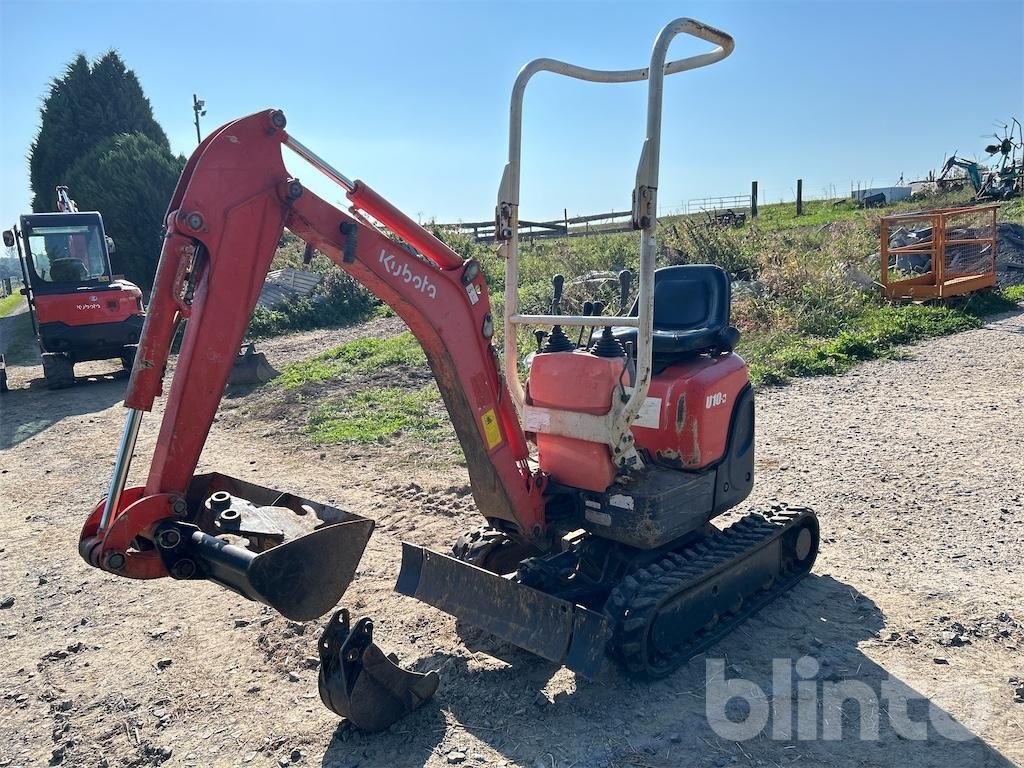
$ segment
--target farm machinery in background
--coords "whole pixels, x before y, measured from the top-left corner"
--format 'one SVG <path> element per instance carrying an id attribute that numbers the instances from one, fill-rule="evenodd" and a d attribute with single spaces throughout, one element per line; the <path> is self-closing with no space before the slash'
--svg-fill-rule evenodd
<path id="1" fill-rule="evenodd" d="M 3 232 L 4 245 L 17 249 L 23 280 L 22 294 L 26 296 L 30 319 L 40 352 L 46 385 L 51 389 L 63 389 L 75 384 L 74 365 L 85 361 L 118 359 L 126 372 L 131 370 L 145 318 L 142 290 L 135 284 L 112 272 L 109 255 L 114 252 L 114 241 L 106 235 L 100 212 L 81 212 L 65 186 L 56 187 L 57 212 L 31 214 L 20 217 L 20 225 Z M 235 357 L 228 384 L 244 386 L 266 382 L 276 374 L 263 353 L 256 350 L 253 342 L 247 342 Z M 7 391 L 5 360 L 0 355 L 0 392 Z"/>
<path id="2" fill-rule="evenodd" d="M 985 147 L 985 151 L 997 164 L 994 169 L 989 169 L 975 161 L 958 157 L 955 153 L 947 159 L 936 180 L 940 190 L 961 183 L 959 179 L 966 178 L 974 189 L 976 201 L 999 200 L 1017 197 L 1024 193 L 1024 138 L 1020 122 L 1014 117 L 1010 124 L 1003 127 L 1003 135 L 993 134 L 996 142 Z M 964 174 L 960 177 L 953 177 L 954 168 Z"/>
<path id="3" fill-rule="evenodd" d="M 69 387 L 74 383 L 74 367 L 77 362 L 118 358 L 125 370 L 131 370 L 145 318 L 141 289 L 137 286 L 112 272 L 110 258 L 115 243 L 105 233 L 100 212 L 80 212 L 64 186 L 56 187 L 57 212 L 31 214 L 20 217 L 20 225 L 3 232 L 3 243 L 9 247 L 16 247 L 23 275 L 22 294 L 26 296 L 31 321 L 42 358 L 44 376 L 48 387 L 54 390 Z"/>
<path id="4" fill-rule="evenodd" d="M 647 68 L 618 71 L 595 70 L 541 58 L 522 68 L 512 93 L 508 160 L 499 189 L 495 228 L 505 261 L 504 352 L 493 346 L 496 324 L 482 267 L 464 259 L 361 181 L 353 181 L 290 135 L 283 112 L 269 109 L 229 123 L 207 136 L 187 163 L 168 207 L 168 227 L 144 330 L 125 400 L 127 418 L 107 495 L 89 514 L 80 537 L 79 554 L 92 566 L 123 577 L 212 581 L 302 622 L 332 611 L 351 582 L 375 523 L 354 513 L 217 473 L 194 474 L 238 349 L 284 228 L 323 254 L 396 311 L 423 347 L 465 457 L 474 500 L 486 524 L 460 536 L 449 556 L 405 541 L 395 589 L 589 678 L 598 675 L 609 658 L 640 679 L 664 678 L 808 574 L 819 548 L 818 519 L 812 510 L 774 505 L 721 529 L 709 522 L 747 499 L 754 481 L 754 397 L 745 362 L 733 350 L 740 334 L 730 323 L 730 278 L 714 265 L 656 267 L 656 217 L 664 76 L 713 64 L 734 50 L 730 35 L 690 19 L 677 19 L 659 33 Z M 524 92 L 532 76 L 543 71 L 591 82 L 647 81 L 646 131 L 632 193 L 632 226 L 640 232 L 638 296 L 630 303 L 632 275 L 622 272 L 617 314 L 561 314 L 562 275 L 554 275 L 550 312 L 528 315 L 518 309 L 521 127 Z M 380 730 L 429 699 L 438 686 L 437 674 L 407 672 L 376 646 L 368 618 L 352 623 L 344 608 L 329 622 L 320 642 L 320 693 L 325 705 L 365 730 Z M 184 318 L 187 323 L 144 486 L 126 487 L 128 472 L 143 416 L 163 392 L 163 378 L 175 330 Z M 284 165 L 283 149 L 287 147 L 344 189 L 351 207 L 342 211 L 308 190 Z M 683 33 L 716 46 L 708 52 L 668 62 L 668 44 Z M 523 382 L 515 339 L 523 327 L 535 329 L 538 345 Z"/>

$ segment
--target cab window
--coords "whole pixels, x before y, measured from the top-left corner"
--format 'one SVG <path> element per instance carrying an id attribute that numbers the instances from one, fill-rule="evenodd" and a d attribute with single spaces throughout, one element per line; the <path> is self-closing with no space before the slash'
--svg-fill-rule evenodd
<path id="1" fill-rule="evenodd" d="M 54 283 L 81 282 L 105 278 L 109 279 L 107 262 L 99 227 L 87 225 L 35 227 L 28 233 L 27 243 L 35 276 L 42 281 Z"/>

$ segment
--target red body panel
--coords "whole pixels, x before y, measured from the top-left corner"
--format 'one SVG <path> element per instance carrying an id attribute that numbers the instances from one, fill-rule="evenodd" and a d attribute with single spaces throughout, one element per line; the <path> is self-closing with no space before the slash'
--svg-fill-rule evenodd
<path id="1" fill-rule="evenodd" d="M 733 406 L 739 393 L 748 383 L 747 366 L 739 355 L 729 354 L 714 358 L 705 355 L 671 366 L 653 377 L 646 405 L 632 430 L 638 446 L 648 450 L 656 463 L 671 467 L 692 470 L 700 469 L 719 461 L 726 450 Z"/>
<path id="2" fill-rule="evenodd" d="M 733 406 L 739 393 L 748 383 L 747 366 L 740 356 L 732 354 L 714 358 L 703 355 L 669 367 L 653 377 L 646 401 L 632 429 L 638 447 L 646 449 L 657 464 L 677 469 L 699 470 L 720 461 L 727 447 Z M 622 358 L 601 358 L 578 350 L 572 353 L 539 354 L 535 357 L 530 371 L 529 394 L 534 405 L 597 415 L 607 413 L 622 370 Z M 540 467 L 557 481 L 566 485 L 599 492 L 606 490 L 616 475 L 608 447 L 603 444 L 551 435 L 537 434 Z"/>
<path id="3" fill-rule="evenodd" d="M 119 287 L 119 290 L 78 290 L 74 292 L 61 294 L 37 293 L 33 295 L 36 318 L 39 324 L 62 323 L 71 326 L 79 326 L 120 322 L 134 315 L 142 314 L 140 289 L 131 283 L 119 282 L 111 284 Z"/>
<path id="4" fill-rule="evenodd" d="M 586 352 L 577 351 L 539 354 L 533 360 L 528 384 L 530 400 L 536 406 L 567 410 L 596 415 L 606 414 L 611 408 L 613 394 L 624 368 L 624 358 L 602 358 Z M 616 476 L 616 470 L 607 445 L 561 436 L 540 433 L 536 435 L 540 468 L 562 484 L 599 492 L 605 490 Z"/>

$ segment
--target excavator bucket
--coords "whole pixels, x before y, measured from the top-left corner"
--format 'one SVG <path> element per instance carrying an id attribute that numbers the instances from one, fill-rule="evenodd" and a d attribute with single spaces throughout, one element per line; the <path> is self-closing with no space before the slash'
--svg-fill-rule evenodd
<path id="1" fill-rule="evenodd" d="M 433 696 L 440 684 L 437 671 L 421 673 L 404 670 L 397 664 L 398 658 L 393 654 L 386 655 L 372 640 L 373 624 L 369 617 L 360 618 L 352 628 L 348 610 L 342 608 L 332 618 L 321 637 L 319 647 L 320 658 L 319 689 L 322 701 L 328 708 L 345 718 L 360 730 L 371 732 L 384 730 L 407 714 L 418 708 Z"/>
<path id="2" fill-rule="evenodd" d="M 238 386 L 257 385 L 265 383 L 276 377 L 280 373 L 270 365 L 264 353 L 255 351 L 255 343 L 251 342 L 244 346 L 236 358 L 228 379 L 228 384 Z"/>
<path id="3" fill-rule="evenodd" d="M 336 605 L 352 581 L 374 525 L 372 520 L 322 504 L 215 473 L 194 477 L 186 498 L 189 513 L 181 518 L 164 520 L 154 530 L 154 540 L 161 559 L 171 576 L 178 579 L 207 579 L 272 608 L 294 621 L 309 621 L 325 614 Z"/>
<path id="4" fill-rule="evenodd" d="M 605 650 L 611 635 L 607 617 L 584 607 L 513 581 L 510 577 L 499 575 L 445 555 L 403 541 L 402 564 L 395 591 L 416 598 L 519 647 L 558 664 L 563 665 L 589 679 L 594 679 L 601 673 L 606 661 Z"/>

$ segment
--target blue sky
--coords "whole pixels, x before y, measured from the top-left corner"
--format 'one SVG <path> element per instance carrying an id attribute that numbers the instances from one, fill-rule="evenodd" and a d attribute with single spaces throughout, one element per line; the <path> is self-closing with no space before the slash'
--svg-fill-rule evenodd
<path id="1" fill-rule="evenodd" d="M 412 216 L 443 221 L 489 219 L 507 150 L 507 102 L 516 71 L 532 57 L 550 56 L 597 68 L 643 67 L 658 29 L 683 14 L 723 28 L 736 38 L 736 52 L 724 62 L 667 80 L 660 193 L 661 210 L 677 208 L 688 198 L 746 193 L 751 179 L 759 179 L 764 202 L 794 198 L 796 177 L 804 178 L 805 195 L 848 194 L 852 181 L 884 186 L 935 169 L 950 152 L 978 156 L 996 122 L 1024 116 L 1024 2 L 705 2 L 681 3 L 375 2 L 73 2 L 0 0 L 0 222 L 6 226 L 29 207 L 27 155 L 48 83 L 79 50 L 91 59 L 114 47 L 138 75 L 175 152 L 189 153 L 196 146 L 191 107 L 193 91 L 208 102 L 203 133 L 233 118 L 271 106 L 284 108 L 293 134 L 351 177 L 363 179 Z M 535 78 L 526 99 L 522 217 L 543 218 L 627 208 L 644 126 L 645 85 L 593 85 L 542 75 Z M 288 164 L 313 189 L 337 202 L 342 196 L 296 160 Z M 676 40 L 671 58 L 695 52 L 705 44 Z"/>

